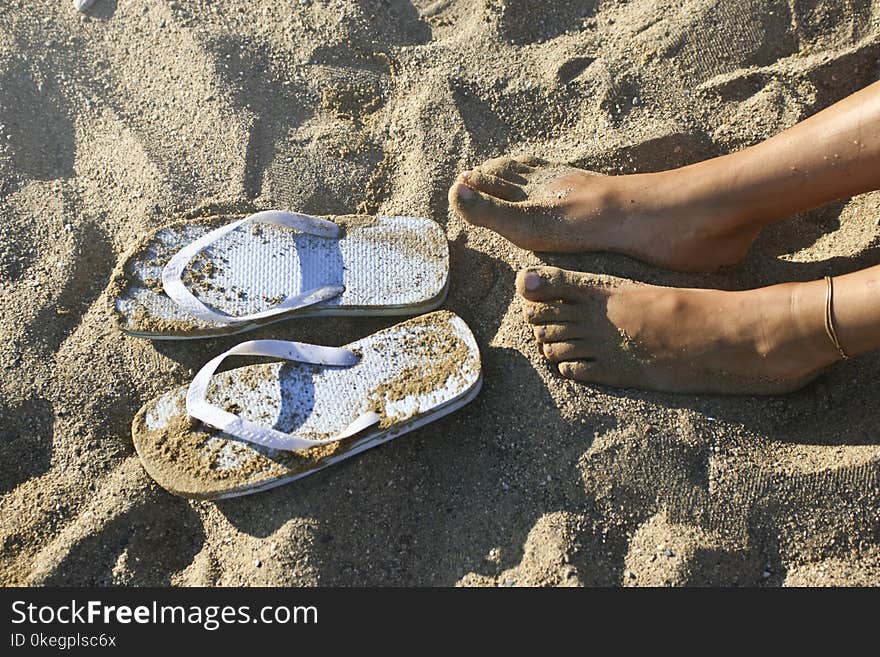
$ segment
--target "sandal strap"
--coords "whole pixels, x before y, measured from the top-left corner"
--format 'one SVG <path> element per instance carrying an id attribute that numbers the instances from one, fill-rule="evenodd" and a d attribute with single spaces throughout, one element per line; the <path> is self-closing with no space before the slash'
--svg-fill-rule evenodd
<path id="1" fill-rule="evenodd" d="M 339 434 L 328 438 L 314 440 L 306 439 L 251 422 L 235 414 L 207 402 L 206 395 L 211 378 L 222 361 L 231 356 L 264 356 L 304 363 L 342 367 L 350 367 L 360 362 L 360 356 L 346 349 L 278 340 L 254 340 L 241 343 L 209 361 L 195 376 L 188 389 L 186 399 L 186 410 L 188 415 L 235 437 L 273 449 L 289 451 L 303 450 L 339 441 L 350 437 L 379 422 L 381 417 L 373 411 L 364 412 Z"/>
<path id="2" fill-rule="evenodd" d="M 195 255 L 220 238 L 248 222 L 280 225 L 290 227 L 305 233 L 327 238 L 339 238 L 342 234 L 341 227 L 328 220 L 292 212 L 272 210 L 258 212 L 213 230 L 185 246 L 172 257 L 162 270 L 162 283 L 165 293 L 181 308 L 198 319 L 211 324 L 230 325 L 246 323 L 292 311 L 331 299 L 343 293 L 344 286 L 325 286 L 312 289 L 297 295 L 289 296 L 267 310 L 240 316 L 234 316 L 212 310 L 191 293 L 182 280 L 184 270 Z"/>

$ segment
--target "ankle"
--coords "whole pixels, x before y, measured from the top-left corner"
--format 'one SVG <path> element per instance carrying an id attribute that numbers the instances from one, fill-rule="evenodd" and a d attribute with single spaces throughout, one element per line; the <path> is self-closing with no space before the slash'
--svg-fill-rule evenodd
<path id="1" fill-rule="evenodd" d="M 643 236 L 658 248 L 666 243 L 679 260 L 675 268 L 691 270 L 711 271 L 723 266 L 732 266 L 743 258 L 761 229 L 752 225 L 749 217 L 738 204 L 728 201 L 710 176 L 697 165 L 655 173 L 623 177 L 621 185 L 631 198 L 643 198 L 642 207 L 631 202 L 625 216 L 630 220 L 621 225 L 630 240 L 634 232 Z"/>
<path id="2" fill-rule="evenodd" d="M 817 370 L 828 366 L 842 358 L 826 331 L 824 320 L 827 288 L 824 279 L 802 283 L 792 283 L 777 287 L 788 287 L 789 311 L 791 324 L 795 329 L 804 359 L 813 364 Z"/>
<path id="3" fill-rule="evenodd" d="M 670 201 L 670 205 L 678 211 L 687 211 L 686 215 L 694 219 L 694 230 L 706 236 L 720 237 L 740 233 L 756 234 L 770 222 L 762 211 L 762 203 L 754 198 L 742 184 L 735 172 L 734 156 L 724 156 L 658 174 L 658 190 Z"/>

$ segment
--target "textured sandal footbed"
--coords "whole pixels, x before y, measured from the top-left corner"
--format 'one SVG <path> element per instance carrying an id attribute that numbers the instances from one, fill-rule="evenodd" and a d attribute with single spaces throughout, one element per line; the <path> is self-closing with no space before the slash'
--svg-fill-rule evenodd
<path id="1" fill-rule="evenodd" d="M 346 232 L 339 240 L 304 234 L 287 227 L 261 224 L 245 225 L 223 237 L 194 257 L 183 278 L 195 296 L 211 307 L 235 317 L 266 310 L 285 297 L 325 285 L 342 285 L 346 289 L 340 296 L 315 305 L 245 325 L 217 325 L 200 321 L 179 308 L 163 291 L 160 272 L 173 254 L 208 231 L 242 217 L 225 215 L 194 220 L 163 227 L 134 247 L 115 271 L 113 286 L 113 313 L 121 329 L 135 336 L 157 338 L 194 338 L 233 334 L 294 316 L 415 314 L 435 308 L 444 300 L 448 283 L 449 249 L 441 227 L 429 219 L 406 217 L 334 217 Z"/>
<path id="2" fill-rule="evenodd" d="M 481 382 L 480 359 L 477 343 L 464 321 L 448 311 L 439 311 L 394 326 L 345 346 L 363 356 L 355 367 L 340 368 L 289 363 L 256 364 L 215 374 L 207 400 L 253 421 L 307 438 L 321 438 L 338 433 L 363 411 L 374 410 L 383 418 L 381 424 L 344 441 L 300 452 L 275 451 L 242 441 L 199 423 L 192 425 L 185 412 L 186 385 L 147 403 L 136 416 L 132 429 L 135 446 L 147 471 L 165 488 L 182 496 L 212 499 L 246 494 L 292 481 L 393 438 L 464 405 L 476 394 Z"/>

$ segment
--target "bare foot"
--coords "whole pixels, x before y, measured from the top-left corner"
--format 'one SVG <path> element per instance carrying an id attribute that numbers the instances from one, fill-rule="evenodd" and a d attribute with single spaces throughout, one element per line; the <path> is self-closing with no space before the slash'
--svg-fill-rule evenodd
<path id="1" fill-rule="evenodd" d="M 724 198 L 725 191 L 706 167 L 695 166 L 669 172 L 623 176 L 607 176 L 530 157 L 497 158 L 459 176 L 449 191 L 449 205 L 468 222 L 494 230 L 522 248 L 538 251 L 574 252 L 593 251 L 620 252 L 663 267 L 684 271 L 711 271 L 740 261 L 760 231 L 743 213 L 743 208 L 735 202 Z"/>
<path id="2" fill-rule="evenodd" d="M 560 375 L 575 380 L 619 387 L 679 392 L 779 394 L 802 387 L 839 357 L 824 331 L 823 319 L 825 286 L 823 281 L 778 285 L 749 291 L 729 291 L 667 288 L 541 266 L 519 272 L 516 291 L 527 300 L 526 315 L 545 357 L 558 364 Z"/>

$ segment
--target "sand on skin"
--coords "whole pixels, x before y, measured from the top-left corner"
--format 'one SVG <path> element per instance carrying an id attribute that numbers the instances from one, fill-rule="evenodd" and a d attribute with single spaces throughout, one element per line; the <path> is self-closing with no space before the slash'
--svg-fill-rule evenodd
<path id="1" fill-rule="evenodd" d="M 391 584 L 404 585 L 879 584 L 880 444 L 874 405 L 880 355 L 842 364 L 801 392 L 775 399 L 687 397 L 592 388 L 564 381 L 551 372 L 537 351 L 513 294 L 515 270 L 542 262 L 663 284 L 737 288 L 844 273 L 877 262 L 880 194 L 868 194 L 802 215 L 763 233 L 742 266 L 717 275 L 672 275 L 618 256 L 538 257 L 448 214 L 445 191 L 457 172 L 500 154 L 530 152 L 606 173 L 658 170 L 729 152 L 768 137 L 878 78 L 880 3 L 672 0 L 536 3 L 523 0 L 314 0 L 281 10 L 268 3 L 97 1 L 85 18 L 64 1 L 5 2 L 0 10 L 0 368 L 0 581 L 7 584 Z M 142 402 L 188 381 L 199 365 L 240 338 L 160 344 L 123 336 L 110 321 L 106 288 L 118 258 L 143 235 L 184 212 L 231 213 L 250 207 L 286 207 L 314 214 L 380 213 L 430 216 L 447 227 L 453 267 L 448 307 L 470 323 L 483 350 L 485 386 L 477 400 L 455 415 L 314 477 L 264 494 L 222 502 L 187 502 L 163 492 L 143 473 L 133 452 L 129 424 Z M 273 325 L 250 336 L 342 344 L 397 321 L 325 319 Z"/>

